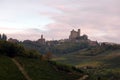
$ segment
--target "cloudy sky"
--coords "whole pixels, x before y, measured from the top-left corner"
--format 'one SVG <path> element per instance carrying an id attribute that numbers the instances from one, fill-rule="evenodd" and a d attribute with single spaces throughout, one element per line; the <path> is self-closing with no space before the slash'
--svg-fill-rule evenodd
<path id="1" fill-rule="evenodd" d="M 15 38 L 21 40 L 29 39 L 31 40 L 35 40 L 39 39 L 41 34 L 43 34 L 45 38 L 49 40 L 56 39 L 61 39 L 68 38 L 71 30 L 73 29 L 77 30 L 79 27 L 81 30 L 81 35 L 86 34 L 90 37 L 88 38 L 92 40 L 103 41 L 107 41 L 111 42 L 120 43 L 120 36 L 119 38 L 120 32 L 120 0 L 0 0 L 0 33 L 4 33 L 8 35 L 9 39 L 10 37 Z"/>

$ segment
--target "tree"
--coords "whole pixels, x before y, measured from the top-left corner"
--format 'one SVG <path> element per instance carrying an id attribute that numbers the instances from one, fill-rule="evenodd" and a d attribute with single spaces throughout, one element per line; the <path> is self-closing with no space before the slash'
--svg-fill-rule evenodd
<path id="1" fill-rule="evenodd" d="M 82 37 L 82 39 L 87 40 L 88 38 L 88 37 L 85 33 Z"/>
<path id="2" fill-rule="evenodd" d="M 18 48 L 15 44 L 10 43 L 12 44 L 8 44 L 7 46 L 8 46 L 6 50 L 7 51 L 7 55 L 10 57 L 15 57 L 17 55 L 18 51 L 17 52 Z"/>
<path id="3" fill-rule="evenodd" d="M 1 36 L 2 37 L 0 33 L 0 40 L 2 39 Z"/>
<path id="4" fill-rule="evenodd" d="M 0 40 L 5 40 L 6 41 L 7 40 L 7 36 L 5 34 L 1 35 L 0 33 Z"/>
<path id="5" fill-rule="evenodd" d="M 2 36 L 2 40 L 5 40 L 6 42 L 7 38 L 7 37 L 4 33 Z"/>
<path id="6" fill-rule="evenodd" d="M 52 54 L 53 53 L 49 52 L 45 55 L 46 60 L 50 60 L 52 58 Z"/>
<path id="7" fill-rule="evenodd" d="M 18 55 L 24 54 L 25 50 L 24 47 L 21 46 L 17 44 L 5 41 L 0 41 L 0 54 L 9 56 L 10 57 L 14 57 Z"/>

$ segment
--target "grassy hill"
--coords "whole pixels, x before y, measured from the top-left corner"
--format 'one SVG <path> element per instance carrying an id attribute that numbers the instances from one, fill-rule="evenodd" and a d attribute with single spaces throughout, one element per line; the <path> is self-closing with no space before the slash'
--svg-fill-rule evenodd
<path id="1" fill-rule="evenodd" d="M 38 52 L 34 50 L 25 49 L 24 47 L 19 44 L 16 44 L 5 41 L 0 41 L 0 80 L 41 80 L 120 80 L 120 45 L 107 45 L 105 44 L 92 47 L 83 48 L 78 49 L 79 47 L 78 45 L 71 53 L 63 54 L 57 57 L 58 58 L 55 58 L 51 59 L 56 61 L 51 61 L 49 57 L 50 57 L 50 54 L 42 55 Z M 26 75 L 30 78 L 28 79 L 27 79 L 25 75 Z M 70 64 L 68 65 L 63 65 L 65 64 Z M 74 65 L 75 66 L 70 66 L 70 65 Z M 71 46 L 70 49 L 72 48 Z M 77 51 L 76 49 L 77 47 Z"/>
<path id="2" fill-rule="evenodd" d="M 19 44 L 15 44 L 10 42 L 4 41 L 0 41 L 0 80 L 75 80 L 82 77 L 84 75 L 83 71 L 72 66 L 65 65 L 57 63 L 58 62 L 50 61 L 49 58 L 44 55 L 42 55 L 36 51 L 34 50 L 25 49 L 24 47 Z"/>
<path id="3" fill-rule="evenodd" d="M 19 62 L 28 74 L 32 80 L 75 80 L 81 77 L 82 75 L 83 77 L 83 73 L 81 73 L 77 71 L 75 69 L 71 69 L 73 68 L 71 67 L 66 66 L 65 68 L 65 65 L 59 66 L 61 65 L 55 65 L 48 61 L 41 61 L 40 59 L 36 58 L 20 57 L 18 57 L 14 58 Z M 22 74 L 18 68 L 11 59 L 11 58 L 4 56 L 0 56 L 0 80 L 26 80 L 24 76 Z M 61 66 L 61 70 L 60 68 Z"/>
<path id="4" fill-rule="evenodd" d="M 12 61 L 9 57 L 4 56 L 0 56 L 0 80 L 26 80 L 24 76 L 22 74 L 18 69 L 17 67 Z"/>
<path id="5" fill-rule="evenodd" d="M 101 47 L 97 47 L 84 49 L 71 53 L 61 56 L 62 57 L 53 58 L 53 60 L 67 64 L 70 64 L 82 69 L 88 74 L 89 74 L 89 79 L 87 80 L 120 80 L 120 49 L 119 47 L 115 48 L 115 46 L 106 46 L 108 47 L 103 46 Z"/>
<path id="6" fill-rule="evenodd" d="M 32 79 L 33 80 L 74 80 L 78 78 L 80 78 L 80 76 L 83 76 L 81 74 L 74 71 L 71 71 L 69 72 L 70 71 L 60 70 L 56 67 L 58 66 L 56 66 L 52 64 L 49 63 L 51 62 L 46 61 L 42 61 L 38 59 L 30 58 L 18 57 L 15 59 L 17 59 L 19 63 L 23 66 Z"/>

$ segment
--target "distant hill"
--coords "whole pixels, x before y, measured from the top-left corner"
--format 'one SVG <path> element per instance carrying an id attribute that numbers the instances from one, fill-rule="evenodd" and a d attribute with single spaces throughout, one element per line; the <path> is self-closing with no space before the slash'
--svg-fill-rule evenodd
<path id="1" fill-rule="evenodd" d="M 67 40 L 59 41 L 60 40 L 46 42 L 46 44 L 42 45 L 44 44 L 40 44 L 37 42 L 29 41 L 25 41 L 20 44 L 23 44 L 25 48 L 38 50 L 41 54 L 46 54 L 44 53 L 50 52 L 55 55 L 57 56 L 67 54 L 81 50 L 87 48 L 95 46 L 96 46 L 100 45 L 95 41 L 91 41 L 86 39 L 86 40 L 81 39 L 79 40 L 71 41 Z"/>

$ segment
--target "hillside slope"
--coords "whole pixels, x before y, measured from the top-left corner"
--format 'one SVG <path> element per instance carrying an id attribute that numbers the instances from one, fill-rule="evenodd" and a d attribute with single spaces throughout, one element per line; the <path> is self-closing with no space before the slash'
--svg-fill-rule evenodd
<path id="1" fill-rule="evenodd" d="M 115 47 L 117 46 L 106 46 L 108 47 L 104 46 L 99 46 L 101 47 L 93 47 L 84 49 L 71 53 L 55 58 L 52 59 L 59 62 L 63 62 L 69 64 L 75 65 L 80 67 L 81 66 L 88 66 L 86 65 L 91 66 L 96 66 L 96 67 L 101 65 L 112 67 L 113 64 L 115 66 L 113 67 L 118 67 L 119 69 L 120 65 L 119 63 L 120 61 L 120 48 L 119 46 Z"/>
<path id="2" fill-rule="evenodd" d="M 17 57 L 16 59 L 24 68 L 27 72 L 28 74 L 32 79 L 33 80 L 74 80 L 80 78 L 80 76 L 84 75 L 79 73 L 78 73 L 74 71 L 68 71 L 62 70 L 60 71 L 55 65 L 51 64 L 47 61 L 42 61 L 38 59 L 27 58 L 21 57 Z"/>
<path id="3" fill-rule="evenodd" d="M 26 80 L 15 64 L 12 62 L 11 58 L 4 56 L 0 56 L 0 80 Z"/>
<path id="4" fill-rule="evenodd" d="M 25 49 L 22 45 L 16 43 L 12 43 L 7 41 L 0 41 L 0 80 L 31 80 L 75 80 L 83 76 L 84 76 L 83 72 L 80 70 L 72 66 L 65 65 L 57 63 L 57 62 L 51 61 L 48 59 L 50 58 L 44 55 L 41 55 L 41 54 L 34 50 L 29 49 Z"/>
<path id="5" fill-rule="evenodd" d="M 108 48 L 102 47 L 101 48 L 95 47 L 97 48 L 84 49 L 79 51 L 73 52 L 75 53 L 71 53 L 61 56 L 62 57 L 53 58 L 53 60 L 67 64 L 70 64 L 75 66 L 85 71 L 89 76 L 90 77 L 86 80 L 120 80 L 120 48 L 115 48 L 111 47 L 113 48 L 107 47 Z"/>
<path id="6" fill-rule="evenodd" d="M 36 58 L 19 57 L 17 57 L 15 58 L 15 59 L 22 67 L 23 69 L 24 67 L 24 72 L 26 72 L 30 78 L 30 79 L 35 80 L 75 80 L 83 76 L 84 75 L 81 71 L 81 73 L 76 71 L 70 67 L 65 66 L 61 65 L 55 65 L 52 63 L 48 61 L 41 61 L 40 59 Z M 0 56 L 0 80 L 26 80 L 26 79 L 23 75 L 23 74 L 18 68 L 15 64 L 14 60 L 13 62 L 11 58 L 4 56 Z"/>

